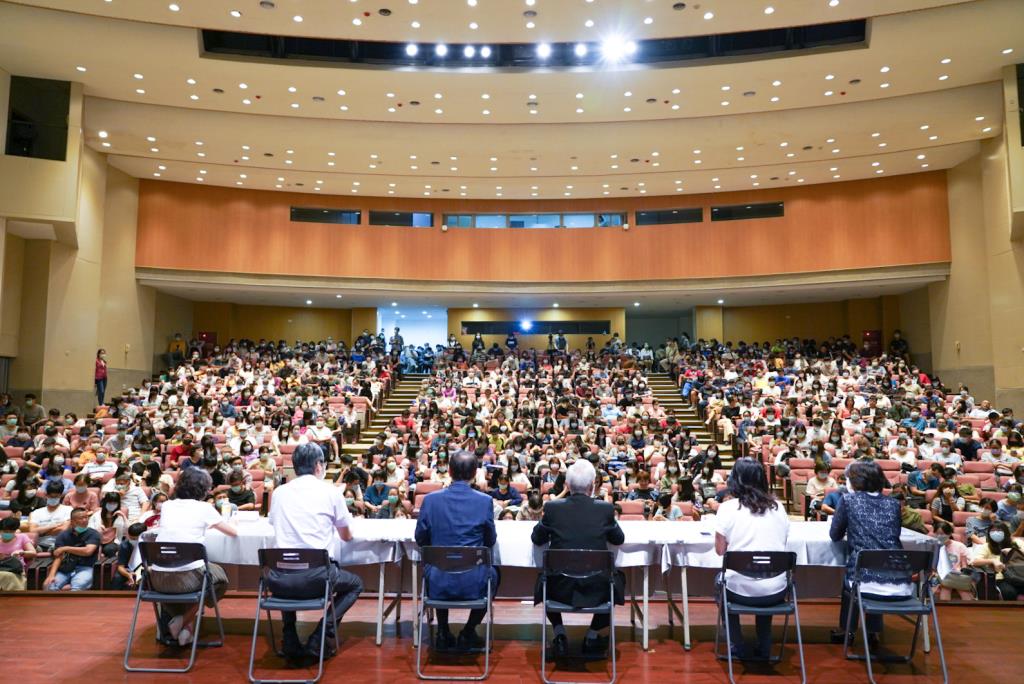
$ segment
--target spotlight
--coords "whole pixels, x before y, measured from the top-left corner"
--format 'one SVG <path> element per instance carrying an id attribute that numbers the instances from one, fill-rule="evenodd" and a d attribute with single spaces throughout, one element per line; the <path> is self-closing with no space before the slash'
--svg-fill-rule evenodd
<path id="1" fill-rule="evenodd" d="M 527 332 L 531 330 L 533 325 L 531 320 L 525 319 L 520 322 L 520 327 L 522 331 Z"/>
<path id="2" fill-rule="evenodd" d="M 444 44 L 437 44 L 435 47 L 435 54 L 440 57 L 445 57 L 448 52 L 448 47 Z"/>
<path id="3" fill-rule="evenodd" d="M 618 62 L 635 53 L 637 48 L 635 41 L 627 40 L 621 36 L 614 35 L 605 39 L 601 45 L 602 55 L 605 60 L 611 62 Z"/>
<path id="4" fill-rule="evenodd" d="M 471 45 L 466 45 L 463 50 L 463 56 L 468 59 L 472 59 L 475 55 L 476 51 L 475 47 Z"/>
<path id="5" fill-rule="evenodd" d="M 406 55 L 412 57 L 417 56 L 419 49 L 417 45 L 411 43 L 406 45 L 405 50 Z"/>
<path id="6" fill-rule="evenodd" d="M 575 44 L 574 52 L 576 56 L 581 58 L 586 56 L 588 52 L 588 48 L 586 44 L 582 43 Z"/>
<path id="7" fill-rule="evenodd" d="M 537 46 L 536 51 L 539 58 L 543 59 L 547 59 L 551 54 L 552 50 L 550 45 L 546 43 L 542 43 Z"/>
<path id="8" fill-rule="evenodd" d="M 490 47 L 484 46 L 480 48 L 479 54 L 482 58 L 486 59 L 490 57 L 492 52 Z"/>

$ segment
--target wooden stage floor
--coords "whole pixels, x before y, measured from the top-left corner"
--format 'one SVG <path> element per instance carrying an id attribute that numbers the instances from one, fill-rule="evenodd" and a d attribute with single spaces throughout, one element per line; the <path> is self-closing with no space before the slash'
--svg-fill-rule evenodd
<path id="1" fill-rule="evenodd" d="M 224 648 L 200 649 L 194 670 L 184 676 L 123 672 L 122 658 L 133 602 L 127 595 L 47 595 L 25 594 L 0 596 L 0 652 L 4 653 L 3 681 L 23 684 L 38 682 L 245 682 L 255 600 L 249 595 L 226 598 L 221 604 L 228 636 Z M 727 682 L 725 665 L 713 656 L 715 607 L 706 601 L 692 603 L 694 647 L 689 653 L 682 648 L 680 626 L 669 627 L 665 603 L 653 602 L 650 650 L 644 653 L 628 621 L 628 608 L 617 614 L 620 683 Z M 939 608 L 951 682 L 1019 681 L 1024 663 L 1020 640 L 1024 611 L 1018 606 L 951 604 Z M 401 638 L 390 629 L 379 648 L 374 643 L 374 600 L 362 598 L 348 614 L 341 632 L 343 640 L 339 654 L 326 665 L 324 681 L 393 684 L 417 681 L 411 635 L 411 603 L 403 604 Z M 499 684 L 540 681 L 539 618 L 538 610 L 513 600 L 497 603 L 496 641 L 490 681 Z M 826 643 L 839 609 L 835 602 L 805 602 L 801 608 L 809 682 L 832 684 L 868 681 L 863 663 L 843 660 L 841 647 Z M 912 665 L 879 665 L 875 673 L 880 684 L 904 684 L 942 681 L 935 644 L 927 657 L 920 650 Z M 798 682 L 796 651 L 788 647 L 785 662 L 773 670 L 764 666 L 737 667 L 737 681 L 747 684 Z M 316 670 L 288 669 L 269 652 L 266 638 L 259 639 L 256 658 L 264 677 L 298 678 L 312 675 Z M 152 640 L 155 633 L 151 608 L 141 616 L 137 655 L 156 663 L 157 654 L 176 655 L 178 649 L 164 651 Z M 563 679 L 602 682 L 603 661 L 575 669 L 560 669 L 555 675 Z M 887 622 L 886 640 L 893 651 L 904 649 L 911 634 L 910 626 L 897 619 Z M 474 661 L 460 668 L 438 659 L 433 674 L 470 674 Z M 570 640 L 581 639 L 586 618 L 567 618 Z M 311 624 L 300 625 L 300 637 L 311 628 Z"/>

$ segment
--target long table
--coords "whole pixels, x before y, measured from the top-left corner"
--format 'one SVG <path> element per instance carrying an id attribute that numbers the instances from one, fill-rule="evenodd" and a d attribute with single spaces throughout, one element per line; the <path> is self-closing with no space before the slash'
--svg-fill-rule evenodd
<path id="1" fill-rule="evenodd" d="M 642 572 L 642 608 L 633 601 L 633 608 L 641 615 L 643 648 L 648 649 L 649 627 L 650 567 L 656 567 L 665 575 L 675 566 L 681 569 L 681 612 L 676 608 L 668 590 L 670 609 L 681 613 L 684 631 L 684 647 L 691 647 L 687 568 L 721 568 L 721 557 L 714 551 L 714 527 L 710 521 L 685 522 L 620 521 L 626 541 L 620 546 L 612 547 L 617 567 Z M 401 571 L 403 558 L 408 557 L 412 566 L 412 594 L 414 615 L 418 605 L 417 569 L 421 554 L 414 538 L 416 520 L 374 520 L 357 518 L 352 521 L 353 542 L 337 540 L 332 555 L 340 564 L 350 566 L 377 564 L 378 570 L 377 645 L 381 644 L 384 621 L 393 609 L 396 614 L 396 625 L 400 622 L 402 583 L 400 578 L 396 597 L 385 610 L 385 573 L 388 565 L 398 564 Z M 206 543 L 209 559 L 214 562 L 241 565 L 258 565 L 258 549 L 274 546 L 274 531 L 265 518 L 238 522 L 238 537 L 227 537 L 213 529 L 207 534 Z M 828 522 L 792 522 L 786 548 L 796 553 L 798 565 L 842 567 L 846 561 L 846 543 L 831 541 Z M 541 568 L 543 560 L 543 548 L 532 545 L 530 535 L 535 523 L 520 521 L 496 521 L 497 540 L 492 560 L 497 567 Z M 934 550 L 937 543 L 929 537 L 904 528 L 901 537 L 904 548 Z M 939 553 L 939 576 L 945 576 L 950 568 L 946 554 Z M 419 629 L 413 629 L 414 640 L 418 639 Z"/>

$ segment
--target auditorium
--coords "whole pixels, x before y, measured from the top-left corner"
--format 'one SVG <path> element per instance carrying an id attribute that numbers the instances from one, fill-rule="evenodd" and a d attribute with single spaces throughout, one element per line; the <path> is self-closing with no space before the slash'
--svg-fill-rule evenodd
<path id="1" fill-rule="evenodd" d="M 436 680 L 558 684 L 673 682 L 765 684 L 1014 681 L 1024 669 L 1019 637 L 1024 610 L 1024 1 L 992 0 L 0 0 L 0 644 L 9 681 L 400 683 Z"/>

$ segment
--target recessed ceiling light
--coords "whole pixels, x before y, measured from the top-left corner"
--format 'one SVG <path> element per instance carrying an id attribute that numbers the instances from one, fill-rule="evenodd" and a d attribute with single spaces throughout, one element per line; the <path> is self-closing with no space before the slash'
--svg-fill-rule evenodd
<path id="1" fill-rule="evenodd" d="M 729 91 L 731 90 L 731 86 L 727 85 L 720 86 L 722 91 Z"/>
<path id="2" fill-rule="evenodd" d="M 987 133 L 992 131 L 992 127 L 986 127 L 982 129 L 982 132 Z"/>
<path id="3" fill-rule="evenodd" d="M 584 22 L 585 27 L 588 28 L 592 28 L 594 25 L 594 21 L 589 19 Z"/>
<path id="4" fill-rule="evenodd" d="M 624 107 L 623 111 L 627 113 L 631 112 L 631 108 L 627 106 L 628 107 Z"/>
<path id="5" fill-rule="evenodd" d="M 834 75 L 830 73 L 825 76 L 825 80 L 832 80 L 836 77 Z"/>
<path id="6" fill-rule="evenodd" d="M 180 7 L 177 3 L 172 3 L 168 5 L 168 9 L 173 12 L 178 12 L 180 11 Z"/>
<path id="7" fill-rule="evenodd" d="M 948 80 L 949 76 L 945 74 L 938 76 L 938 80 L 943 81 Z"/>
<path id="8" fill-rule="evenodd" d="M 103 130 L 99 130 L 97 134 L 101 139 L 106 139 L 109 135 L 107 131 Z"/>
<path id="9" fill-rule="evenodd" d="M 491 111 L 487 109 L 483 109 L 485 110 L 482 110 L 482 114 L 486 116 L 486 115 L 490 115 Z"/>
<path id="10" fill-rule="evenodd" d="M 775 10 L 772 6 L 765 7 L 764 14 L 769 15 L 773 14 Z"/>
<path id="11" fill-rule="evenodd" d="M 193 78 L 189 78 L 185 81 L 190 85 L 196 85 L 197 81 Z"/>
<path id="12" fill-rule="evenodd" d="M 878 144 L 879 149 L 880 148 L 884 148 L 887 147 L 887 143 L 886 142 L 882 142 Z"/>
<path id="13" fill-rule="evenodd" d="M 363 21 L 359 18 L 353 18 L 352 20 L 352 24 L 356 26 L 361 26 Z"/>
<path id="14" fill-rule="evenodd" d="M 653 23 L 653 21 L 654 21 L 652 17 L 645 17 L 643 21 L 644 25 L 649 25 Z"/>
<path id="15" fill-rule="evenodd" d="M 297 92 L 297 88 L 294 86 L 289 86 L 287 90 L 288 90 L 289 93 L 293 93 Z"/>
<path id="16" fill-rule="evenodd" d="M 159 152 L 159 148 L 155 147 L 151 147 L 150 150 L 151 152 L 155 153 Z"/>
<path id="17" fill-rule="evenodd" d="M 787 159 L 788 158 L 792 158 L 796 156 L 795 153 L 791 152 L 790 152 L 786 154 Z"/>
<path id="18" fill-rule="evenodd" d="M 774 102 L 772 103 L 778 102 L 780 98 L 778 96 L 774 96 L 770 98 L 770 102 Z"/>
<path id="19" fill-rule="evenodd" d="M 300 15 L 297 15 L 293 16 L 293 21 L 297 23 L 301 23 L 303 21 L 303 17 Z"/>
<path id="20" fill-rule="evenodd" d="M 824 94 L 827 97 L 831 96 L 835 93 L 831 90 L 827 90 L 829 91 L 825 91 Z"/>
<path id="21" fill-rule="evenodd" d="M 939 136 L 937 135 L 931 135 L 930 137 L 929 135 L 929 140 L 932 141 L 937 140 Z"/>
<path id="22" fill-rule="evenodd" d="M 111 145 L 111 143 L 105 141 L 100 144 L 104 147 L 110 147 Z"/>
<path id="23" fill-rule="evenodd" d="M 777 87 L 778 87 L 782 85 L 782 82 L 779 80 L 775 80 L 772 82 L 772 86 Z"/>
<path id="24" fill-rule="evenodd" d="M 528 21 L 526 24 L 526 28 L 528 29 L 532 29 L 535 28 L 535 23 L 531 21 Z"/>
<path id="25" fill-rule="evenodd" d="M 891 70 L 889 66 L 883 66 L 880 68 L 880 72 L 883 73 L 887 73 Z"/>
<path id="26" fill-rule="evenodd" d="M 290 107 L 296 109 L 300 107 L 299 103 L 291 103 Z"/>
<path id="27" fill-rule="evenodd" d="M 556 302 L 552 304 L 553 309 L 554 308 L 559 308 L 559 304 Z"/>
<path id="28" fill-rule="evenodd" d="M 880 88 L 886 88 L 890 87 L 890 83 L 886 82 L 881 84 L 880 83 Z"/>
<path id="29" fill-rule="evenodd" d="M 743 156 L 739 156 L 735 159 L 737 159 L 737 161 L 745 161 L 745 157 Z"/>
<path id="30" fill-rule="evenodd" d="M 80 72 L 86 72 L 87 70 L 87 68 L 79 65 L 80 66 L 76 66 L 76 70 Z"/>
<path id="31" fill-rule="evenodd" d="M 729 101 L 722 101 L 720 104 L 723 106 L 727 106 L 730 104 Z"/>
<path id="32" fill-rule="evenodd" d="M 941 65 L 942 64 L 948 64 L 952 62 L 951 58 L 947 57 L 940 60 Z"/>
<path id="33" fill-rule="evenodd" d="M 718 299 L 717 302 L 719 305 L 724 304 L 724 300 L 722 299 Z"/>
<path id="34" fill-rule="evenodd" d="M 584 109 L 582 108 L 577 108 L 576 111 L 577 115 L 578 114 L 584 113 Z"/>
<path id="35" fill-rule="evenodd" d="M 706 20 L 710 20 L 714 18 L 714 13 L 710 11 L 708 11 L 704 13 L 703 18 Z"/>
<path id="36" fill-rule="evenodd" d="M 835 7 L 839 5 L 840 0 L 829 0 L 829 7 Z"/>
<path id="37" fill-rule="evenodd" d="M 984 116 L 980 115 L 975 117 L 975 121 L 979 122 L 984 120 L 985 118 Z"/>
<path id="38" fill-rule="evenodd" d="M 874 132 L 870 135 L 874 138 L 876 138 L 880 136 L 880 132 Z"/>
<path id="39" fill-rule="evenodd" d="M 228 13 L 233 17 L 235 18 L 239 18 L 242 16 L 242 12 L 238 10 L 232 10 Z"/>
<path id="40" fill-rule="evenodd" d="M 1001 51 L 1002 55 L 1007 55 L 1012 53 L 1013 52 L 1013 48 L 1006 48 Z"/>

